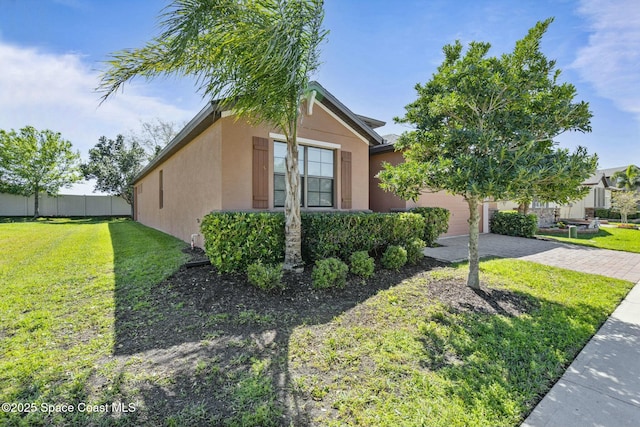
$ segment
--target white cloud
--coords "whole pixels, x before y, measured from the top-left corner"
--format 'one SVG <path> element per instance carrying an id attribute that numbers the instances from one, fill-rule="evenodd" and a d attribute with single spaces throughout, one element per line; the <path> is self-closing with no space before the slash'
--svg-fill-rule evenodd
<path id="1" fill-rule="evenodd" d="M 94 146 L 102 135 L 113 138 L 119 133 L 125 134 L 132 129 L 139 129 L 140 122 L 160 118 L 168 121 L 183 122 L 192 118 L 198 110 L 188 111 L 172 105 L 161 99 L 143 94 L 143 87 L 129 84 L 124 93 L 118 93 L 100 106 L 100 94 L 95 91 L 99 81 L 99 73 L 84 62 L 82 56 L 74 53 L 52 54 L 33 48 L 25 48 L 4 43 L 0 40 L 0 90 L 0 129 L 18 129 L 28 125 L 41 129 L 49 129 L 58 132 L 86 157 L 88 149 Z"/>
<path id="2" fill-rule="evenodd" d="M 640 48 L 640 3 L 636 0 L 621 0 L 613 2 L 609 0 L 582 0 L 578 12 L 587 18 L 590 34 L 587 46 L 579 50 L 572 67 L 577 69 L 583 79 L 591 83 L 601 97 L 612 100 L 620 110 L 634 114 L 640 122 Z"/>

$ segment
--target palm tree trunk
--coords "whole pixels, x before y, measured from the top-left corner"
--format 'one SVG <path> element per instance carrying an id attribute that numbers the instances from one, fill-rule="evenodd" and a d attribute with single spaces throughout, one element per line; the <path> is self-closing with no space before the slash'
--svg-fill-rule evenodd
<path id="1" fill-rule="evenodd" d="M 479 201 L 478 196 L 472 196 L 468 197 L 465 197 L 468 203 L 470 216 L 468 221 L 469 225 L 469 241 L 468 245 L 469 253 L 469 273 L 466 285 L 474 289 L 480 289 L 479 270 L 479 253 L 478 249 L 479 237 L 479 226 L 480 216 L 478 211 Z"/>
<path id="2" fill-rule="evenodd" d="M 286 170 L 285 179 L 286 186 L 285 209 L 285 256 L 283 268 L 287 270 L 299 272 L 303 272 L 303 266 L 301 252 L 301 238 L 302 232 L 300 210 L 300 179 L 298 163 L 298 144 L 293 135 L 287 143 L 287 153 L 285 161 Z"/>

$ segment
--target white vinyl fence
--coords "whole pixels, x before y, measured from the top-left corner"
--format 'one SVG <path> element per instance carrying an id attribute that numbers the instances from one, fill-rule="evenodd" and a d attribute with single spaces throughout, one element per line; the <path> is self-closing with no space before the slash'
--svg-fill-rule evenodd
<path id="1" fill-rule="evenodd" d="M 131 207 L 125 200 L 120 197 L 112 196 L 63 195 L 55 197 L 51 197 L 44 194 L 39 197 L 39 212 L 40 216 L 62 217 L 122 216 L 131 216 Z M 0 216 L 34 216 L 34 196 L 29 197 L 0 193 Z"/>

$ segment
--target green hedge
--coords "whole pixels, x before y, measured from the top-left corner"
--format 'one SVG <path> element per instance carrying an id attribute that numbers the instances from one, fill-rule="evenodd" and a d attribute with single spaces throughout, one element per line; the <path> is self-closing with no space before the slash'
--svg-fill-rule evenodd
<path id="1" fill-rule="evenodd" d="M 434 207 L 419 207 L 410 209 L 410 212 L 419 214 L 425 218 L 425 230 L 422 238 L 427 246 L 432 247 L 439 236 L 447 232 L 449 227 L 450 211 L 444 208 Z"/>
<path id="2" fill-rule="evenodd" d="M 495 212 L 490 221 L 491 233 L 530 238 L 534 236 L 537 231 L 538 225 L 538 220 L 536 214 L 521 214 L 515 211 L 504 211 L 500 212 Z"/>
<path id="3" fill-rule="evenodd" d="M 423 216 L 415 213 L 301 213 L 303 233 L 302 250 L 304 260 L 308 263 L 331 257 L 337 257 L 347 261 L 351 254 L 358 251 L 376 252 L 380 253 L 390 245 L 403 245 L 413 240 L 424 237 L 426 224 Z M 205 251 L 214 266 L 221 272 L 244 272 L 250 264 L 259 261 L 268 264 L 274 264 L 282 261 L 284 257 L 284 213 L 215 212 L 205 216 L 201 225 L 201 231 L 205 241 Z"/>
<path id="4" fill-rule="evenodd" d="M 303 237 L 303 258 L 308 261 L 313 261 L 333 257 L 337 257 L 347 261 L 351 254 L 358 251 L 381 252 L 389 245 L 401 245 L 416 238 L 420 238 L 424 234 L 425 222 L 422 216 L 412 213 L 306 213 L 302 215 Z"/>
<path id="5" fill-rule="evenodd" d="M 621 219 L 621 215 L 619 211 L 617 211 L 610 209 L 603 209 L 599 208 L 595 210 L 595 216 L 601 219 Z M 628 220 L 640 218 L 640 213 L 635 213 L 633 214 L 629 214 L 627 217 Z"/>
<path id="6" fill-rule="evenodd" d="M 238 272 L 245 271 L 250 264 L 260 261 L 266 264 L 275 264 L 283 260 L 285 244 L 284 235 L 284 215 L 280 213 L 217 212 L 205 216 L 201 224 L 201 229 L 205 244 L 205 251 L 212 264 L 221 272 Z"/>

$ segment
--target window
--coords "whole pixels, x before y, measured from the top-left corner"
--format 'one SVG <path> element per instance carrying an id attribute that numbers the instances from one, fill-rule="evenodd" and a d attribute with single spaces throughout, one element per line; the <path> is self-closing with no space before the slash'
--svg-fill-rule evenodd
<path id="1" fill-rule="evenodd" d="M 159 173 L 159 208 L 162 209 L 163 207 L 163 170 L 160 170 Z"/>
<path id="2" fill-rule="evenodd" d="M 598 187 L 594 187 L 594 208 L 605 208 L 605 188 Z"/>
<path id="3" fill-rule="evenodd" d="M 534 209 L 545 208 L 549 208 L 549 203 L 547 202 L 542 202 L 537 199 L 533 199 L 531 208 L 532 207 Z"/>
<path id="4" fill-rule="evenodd" d="M 305 146 L 299 146 L 298 160 L 301 180 L 300 190 L 301 207 L 334 207 L 334 150 Z M 285 184 L 285 160 L 287 148 L 286 143 L 274 141 L 274 207 L 283 207 L 286 195 Z"/>

